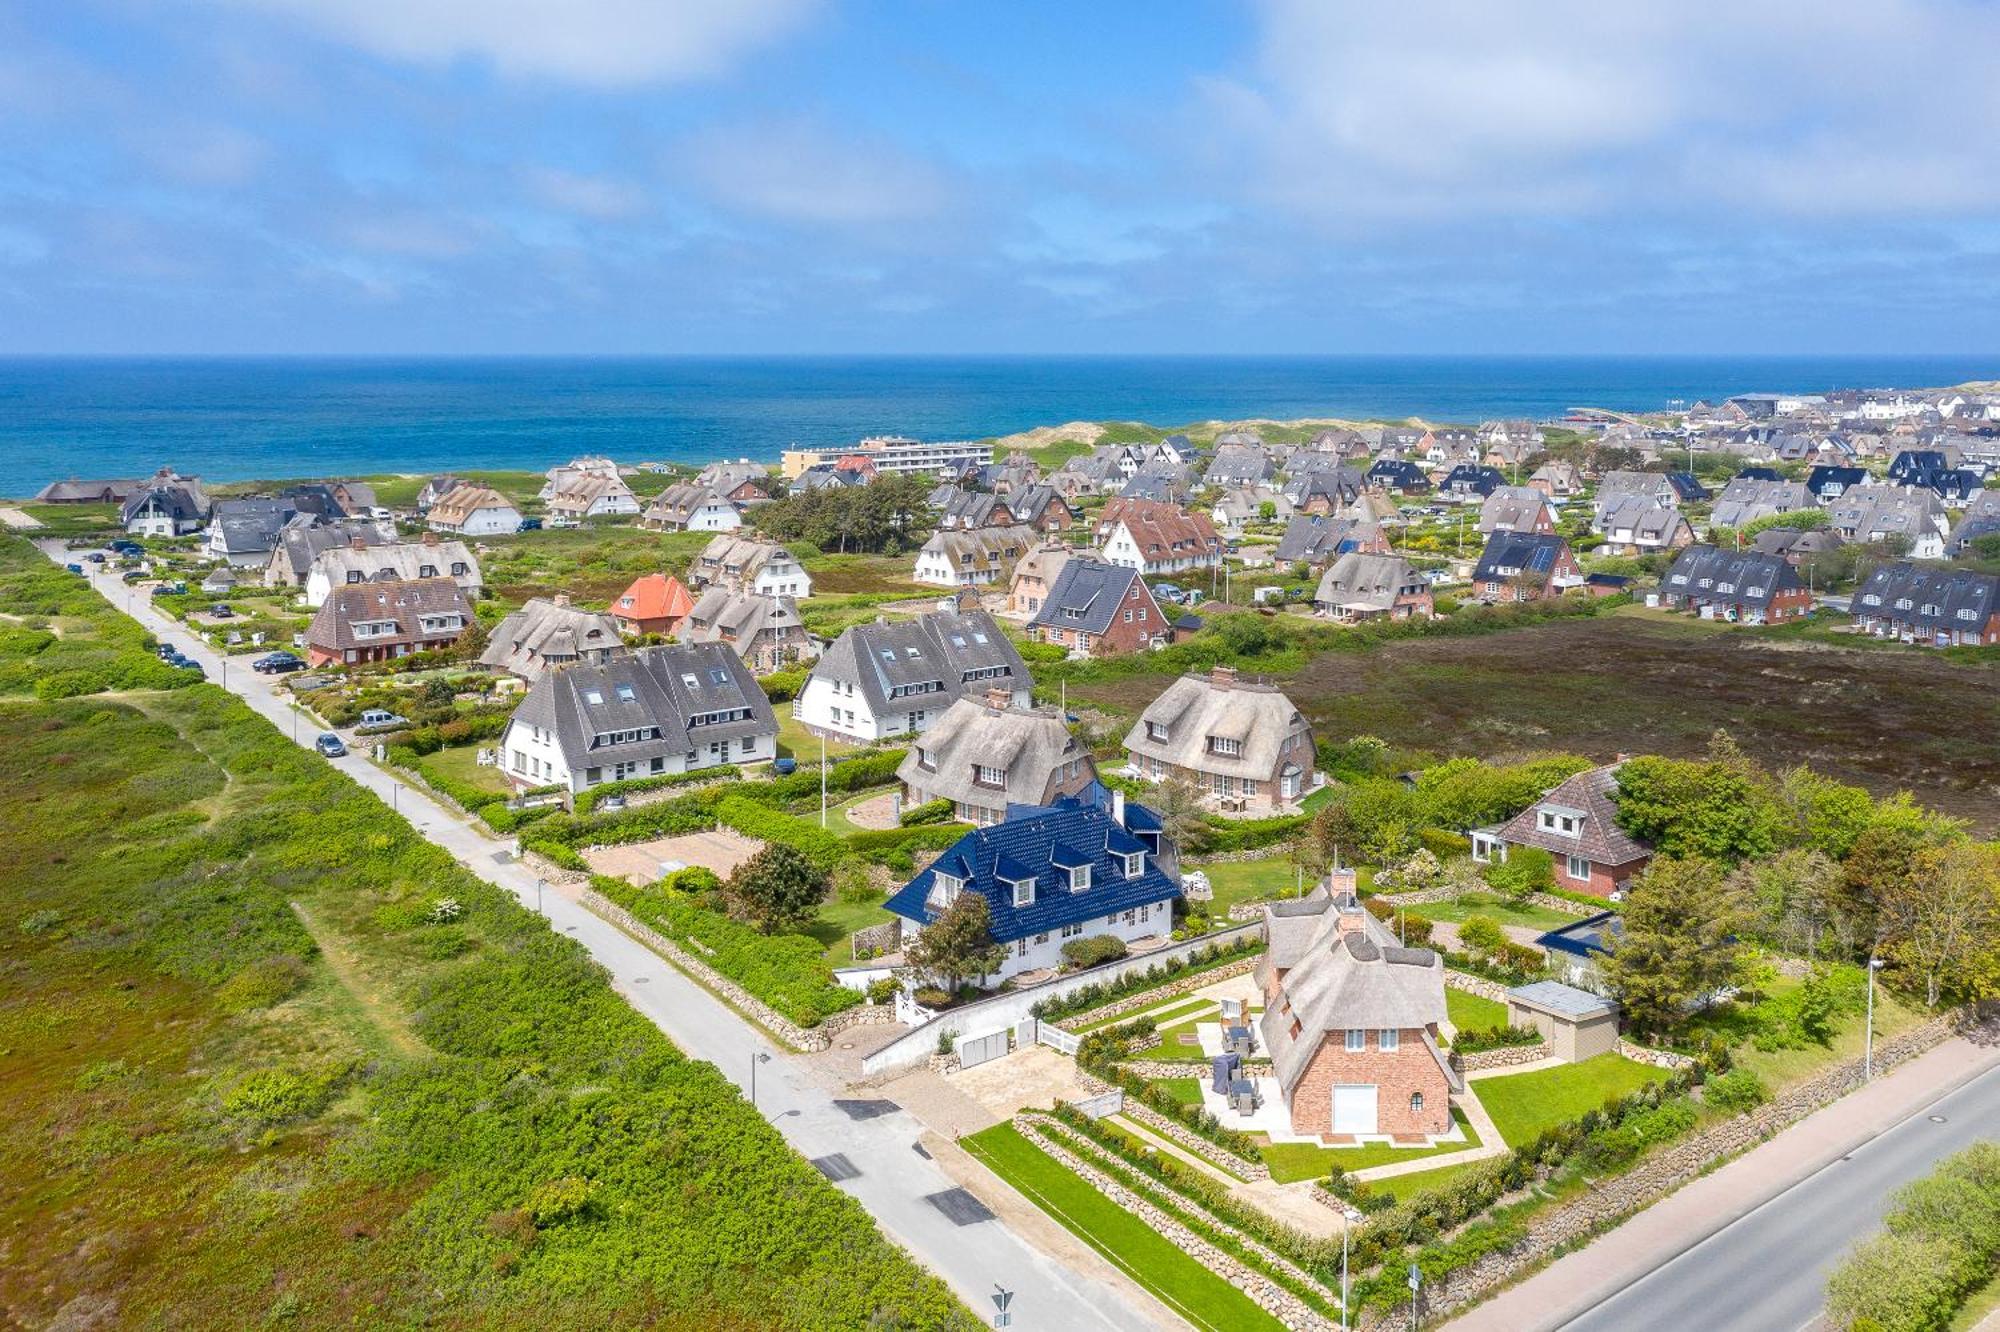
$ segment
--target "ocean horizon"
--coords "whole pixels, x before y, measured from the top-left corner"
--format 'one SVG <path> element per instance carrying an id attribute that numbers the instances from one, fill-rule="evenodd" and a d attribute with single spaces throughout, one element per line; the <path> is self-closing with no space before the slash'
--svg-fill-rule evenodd
<path id="1" fill-rule="evenodd" d="M 1937 386 L 2000 377 L 2000 356 L 1385 356 L 1218 356 L 186 357 L 0 357 L 0 459 L 9 495 L 24 496 L 59 478 L 145 475 L 164 463 L 214 482 L 483 468 L 540 470 L 581 453 L 605 453 L 621 461 L 703 462 L 737 456 L 773 462 L 786 447 L 832 445 L 887 432 L 934 439 L 981 438 L 1077 420 L 1129 420 L 1167 427 L 1214 419 L 1335 417 L 1472 423 L 1498 417 L 1546 418 L 1580 406 L 1647 412 L 1741 392 Z"/>

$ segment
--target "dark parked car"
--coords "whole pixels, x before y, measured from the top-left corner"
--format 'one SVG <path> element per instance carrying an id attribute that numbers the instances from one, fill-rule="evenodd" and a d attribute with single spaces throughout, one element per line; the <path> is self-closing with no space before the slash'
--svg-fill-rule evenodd
<path id="1" fill-rule="evenodd" d="M 106 555 L 102 552 L 95 551 L 88 554 L 85 558 L 92 563 L 101 564 L 106 561 Z"/>
<path id="2" fill-rule="evenodd" d="M 543 520 L 538 517 L 523 518 L 519 531 L 538 531 L 543 529 Z"/>
<path id="3" fill-rule="evenodd" d="M 274 652 L 259 658 L 253 662 L 253 669 L 259 673 L 276 674 L 302 669 L 306 665 L 303 660 L 288 652 Z"/>
<path id="4" fill-rule="evenodd" d="M 83 566 L 79 563 L 72 562 L 65 565 L 66 571 L 80 575 L 84 572 Z"/>
<path id="5" fill-rule="evenodd" d="M 344 757 L 349 751 L 338 736 L 332 733 L 322 733 L 315 742 L 315 748 L 321 754 L 330 758 Z"/>
<path id="6" fill-rule="evenodd" d="M 216 603 L 210 607 L 210 615 L 215 618 L 234 618 L 234 612 L 227 603 Z"/>
<path id="7" fill-rule="evenodd" d="M 781 757 L 774 760 L 773 769 L 775 774 L 781 776 L 789 775 L 796 771 L 797 767 L 796 761 L 789 757 Z"/>

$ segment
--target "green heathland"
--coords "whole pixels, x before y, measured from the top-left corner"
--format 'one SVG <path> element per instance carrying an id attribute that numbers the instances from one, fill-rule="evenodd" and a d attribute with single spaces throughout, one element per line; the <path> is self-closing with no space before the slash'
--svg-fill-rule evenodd
<path id="1" fill-rule="evenodd" d="M 860 1207 L 823 1182 L 709 1065 L 688 1061 L 615 993 L 581 948 L 454 863 L 376 799 L 214 687 L 37 702 L 17 671 L 0 706 L 0 767 L 38 775 L 0 809 L 0 923 L 10 943 L 0 978 L 0 1081 L 7 1085 L 11 1130 L 0 1142 L 0 1228 L 9 1236 L 0 1303 L 31 1326 L 92 1309 L 120 1325 L 632 1326 L 756 1328 L 973 1325 L 947 1290 L 882 1240 Z M 71 631 L 117 638 L 113 612 L 77 604 Z M 0 663 L 34 644 L 3 639 Z M 0 571 L 0 597 L 23 574 Z"/>

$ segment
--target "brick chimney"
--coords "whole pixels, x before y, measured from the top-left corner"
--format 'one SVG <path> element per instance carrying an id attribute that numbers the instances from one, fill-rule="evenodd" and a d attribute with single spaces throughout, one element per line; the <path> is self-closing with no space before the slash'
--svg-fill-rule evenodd
<path id="1" fill-rule="evenodd" d="M 1232 689 L 1236 681 L 1237 672 L 1233 666 L 1223 665 L 1217 665 L 1212 668 L 1211 679 L 1213 687 L 1218 690 L 1227 690 Z"/>
<path id="2" fill-rule="evenodd" d="M 422 540 L 422 545 L 434 547 L 439 544 L 440 539 L 437 533 L 433 530 L 427 530 L 423 533 Z"/>
<path id="3" fill-rule="evenodd" d="M 1004 711 L 1010 706 L 1012 698 L 1011 693 L 1007 688 L 999 685 L 991 685 L 987 690 L 985 696 L 986 705 L 990 708 L 997 711 Z"/>
<path id="4" fill-rule="evenodd" d="M 568 608 L 571 604 L 571 597 L 566 593 L 556 593 L 552 600 L 555 606 L 562 608 Z"/>
<path id="5" fill-rule="evenodd" d="M 349 546 L 351 550 L 359 551 L 367 549 L 367 542 L 361 534 L 357 533 L 350 536 Z"/>

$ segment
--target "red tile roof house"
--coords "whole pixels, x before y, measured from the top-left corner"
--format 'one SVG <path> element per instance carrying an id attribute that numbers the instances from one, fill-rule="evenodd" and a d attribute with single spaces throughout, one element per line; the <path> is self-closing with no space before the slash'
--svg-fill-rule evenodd
<path id="1" fill-rule="evenodd" d="M 638 577 L 612 604 L 609 612 L 619 623 L 624 632 L 635 636 L 647 634 L 672 635 L 693 608 L 693 599 L 684 585 L 673 575 L 655 574 Z"/>
<path id="2" fill-rule="evenodd" d="M 307 632 L 307 659 L 311 666 L 383 661 L 450 646 L 462 636 L 474 620 L 472 609 L 455 579 L 442 577 L 394 582 L 346 585 L 333 588 L 315 615 Z"/>
<path id="3" fill-rule="evenodd" d="M 1275 902 L 1265 907 L 1267 949 L 1253 973 L 1266 1005 L 1258 1026 L 1294 1131 L 1333 1145 L 1372 1139 L 1427 1146 L 1454 1133 L 1449 1098 L 1465 1086 L 1438 1044 L 1439 1024 L 1446 1020 L 1442 959 L 1431 949 L 1401 947 L 1348 890 L 1329 894 L 1324 886 L 1305 899 Z"/>
<path id="4" fill-rule="evenodd" d="M 1622 891 L 1649 861 L 1652 850 L 1625 833 L 1616 823 L 1616 763 L 1580 773 L 1563 782 L 1529 808 L 1500 827 L 1474 830 L 1471 834 L 1473 858 L 1482 862 L 1505 862 L 1509 847 L 1532 846 L 1548 851 L 1553 857 L 1556 884 L 1564 889 L 1606 897 Z"/>

